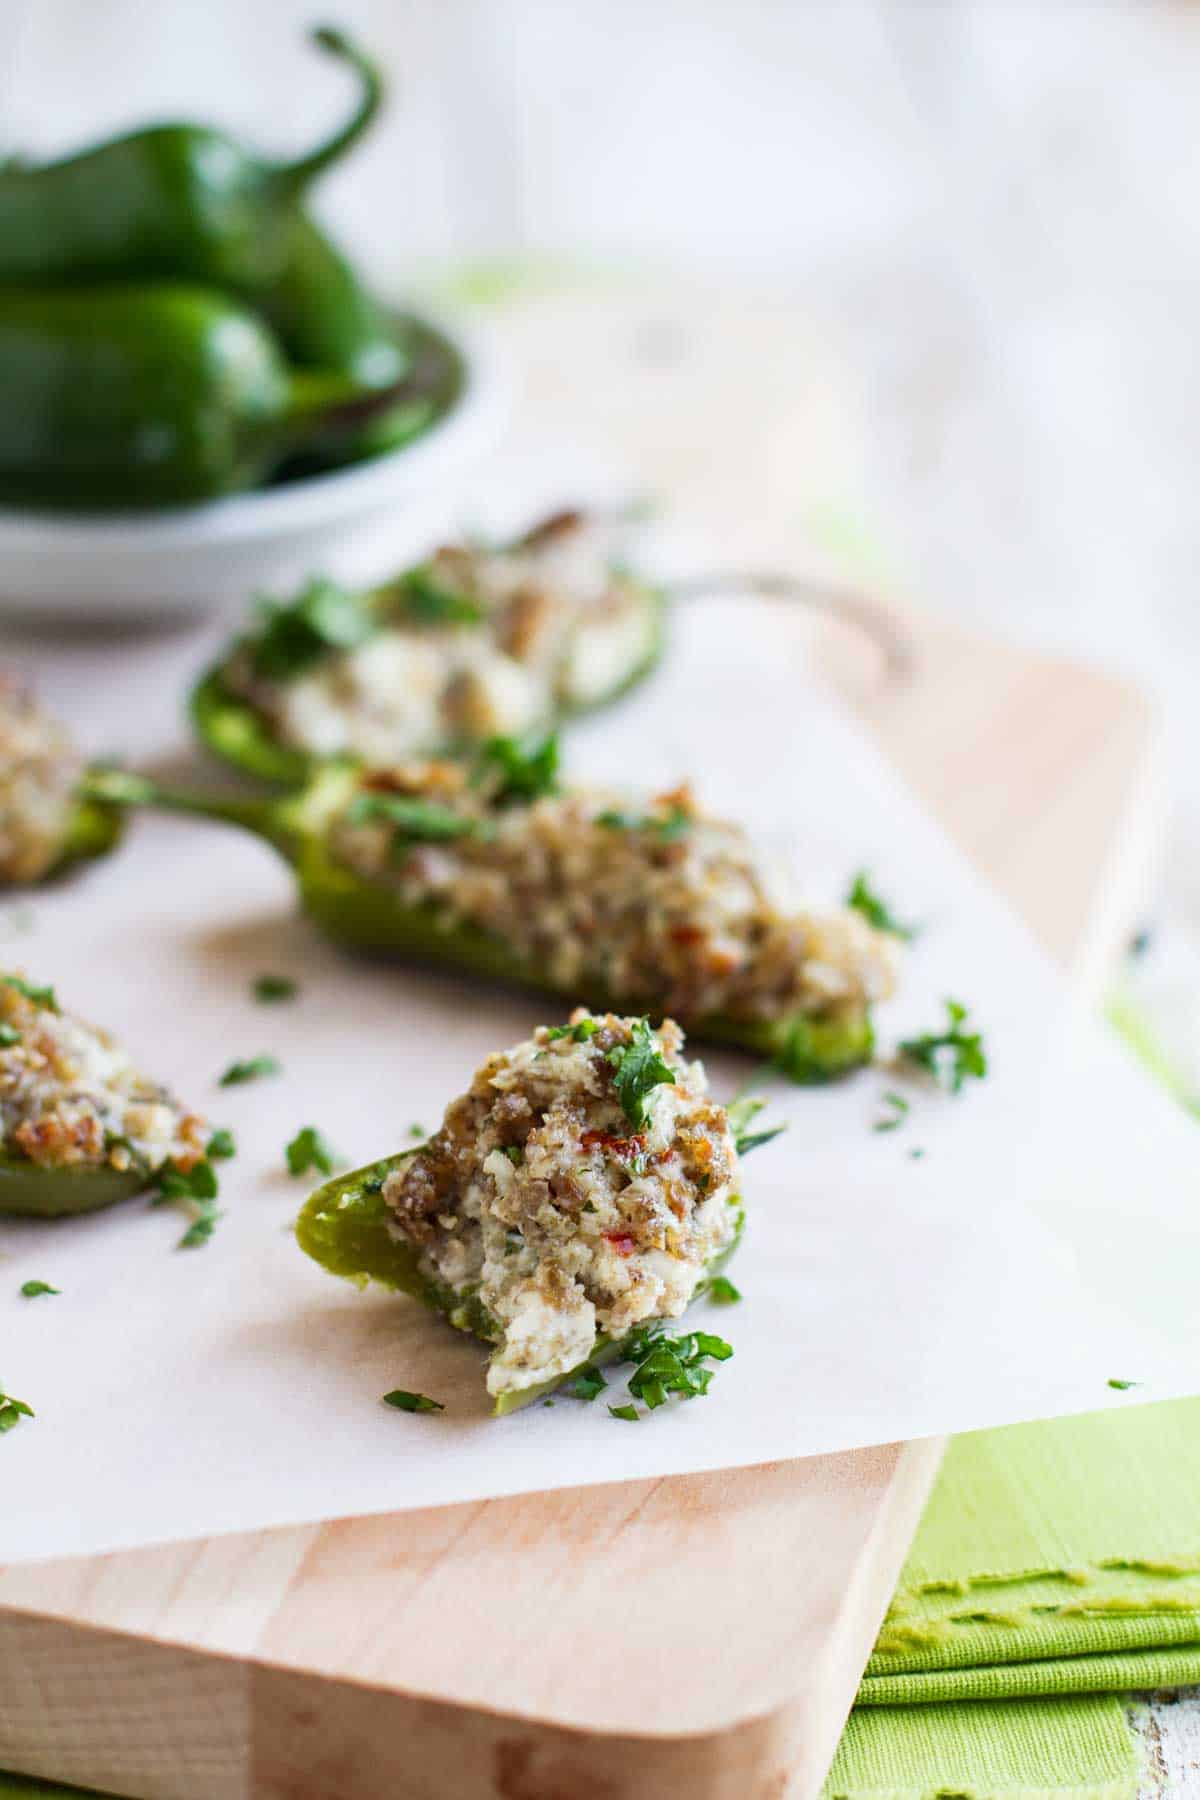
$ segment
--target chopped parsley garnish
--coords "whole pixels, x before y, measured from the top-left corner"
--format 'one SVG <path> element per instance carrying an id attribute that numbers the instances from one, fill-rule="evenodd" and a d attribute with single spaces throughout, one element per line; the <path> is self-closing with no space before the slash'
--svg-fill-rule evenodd
<path id="1" fill-rule="evenodd" d="M 923 1147 L 914 1147 L 909 1149 L 908 1154 L 909 1159 L 914 1160 L 922 1160 L 926 1153 Z"/>
<path id="2" fill-rule="evenodd" d="M 36 986 L 17 976 L 7 974 L 0 977 L 0 982 L 16 991 L 37 1007 L 57 1013 L 59 1008 L 54 988 L 50 986 Z"/>
<path id="3" fill-rule="evenodd" d="M 442 586 L 437 580 L 429 565 L 418 565 L 401 577 L 394 590 L 408 615 L 419 622 L 431 624 L 479 624 L 486 614 L 480 602 L 467 595 Z"/>
<path id="4" fill-rule="evenodd" d="M 364 791 L 353 799 L 345 814 L 347 823 L 354 825 L 381 820 L 394 827 L 405 841 L 445 841 L 460 837 L 486 835 L 486 822 L 457 812 L 433 802 L 414 797 Z"/>
<path id="5" fill-rule="evenodd" d="M 314 1168 L 324 1175 L 331 1175 L 339 1163 L 338 1155 L 314 1126 L 305 1126 L 300 1129 L 286 1147 L 286 1158 L 289 1171 L 292 1176 L 299 1176 Z"/>
<path id="6" fill-rule="evenodd" d="M 477 766 L 477 779 L 496 782 L 491 796 L 498 803 L 518 800 L 528 802 L 555 793 L 558 787 L 559 745 L 557 734 L 551 734 L 535 741 L 525 741 L 509 736 L 493 736 L 482 748 Z"/>
<path id="7" fill-rule="evenodd" d="M 725 1109 L 739 1156 L 743 1156 L 771 1141 L 787 1129 L 787 1123 L 755 1134 L 747 1128 L 768 1103 L 764 1100 L 745 1095 L 734 1099 Z"/>
<path id="8" fill-rule="evenodd" d="M 253 984 L 253 995 L 258 1002 L 267 1004 L 288 1001 L 296 997 L 299 991 L 297 982 L 290 977 L 267 973 L 257 977 Z"/>
<path id="9" fill-rule="evenodd" d="M 645 814 L 640 815 L 609 809 L 596 816 L 595 823 L 603 828 L 632 832 L 650 832 L 662 841 L 673 841 L 683 835 L 693 822 L 690 813 L 676 802 L 664 815 Z"/>
<path id="10" fill-rule="evenodd" d="M 896 1130 L 904 1121 L 910 1109 L 910 1102 L 903 1096 L 893 1091 L 888 1091 L 881 1096 L 881 1104 L 890 1110 L 873 1123 L 872 1130 L 878 1133 L 884 1133 Z"/>
<path id="11" fill-rule="evenodd" d="M 584 1042 L 593 1037 L 599 1028 L 598 1021 L 589 1016 L 571 1025 L 546 1028 L 548 1037 L 551 1041 L 568 1038 L 578 1043 Z"/>
<path id="12" fill-rule="evenodd" d="M 0 1387 L 0 1434 L 7 1432 L 19 1424 L 22 1417 L 35 1417 L 33 1409 L 26 1403 L 6 1394 Z"/>
<path id="13" fill-rule="evenodd" d="M 0 1025 L 0 1047 L 10 1047 L 21 1041 L 21 1034 L 15 1027 L 3 1021 Z"/>
<path id="14" fill-rule="evenodd" d="M 958 1095 L 967 1079 L 981 1079 L 986 1076 L 988 1065 L 981 1034 L 964 1030 L 968 1017 L 967 1008 L 955 1001 L 946 999 L 947 1023 L 944 1031 L 926 1034 L 900 1042 L 899 1051 L 903 1057 L 925 1070 L 950 1094 Z"/>
<path id="15" fill-rule="evenodd" d="M 153 1205 L 182 1202 L 192 1207 L 194 1216 L 190 1225 L 178 1242 L 177 1248 L 200 1247 L 209 1241 L 222 1214 L 216 1205 L 219 1185 L 216 1173 L 208 1159 L 202 1159 L 185 1171 L 170 1163 L 157 1175 L 158 1191 L 150 1198 Z"/>
<path id="16" fill-rule="evenodd" d="M 177 1248 L 187 1248 L 200 1247 L 207 1243 L 212 1236 L 217 1222 L 222 1215 L 214 1206 L 206 1204 L 178 1242 Z"/>
<path id="17" fill-rule="evenodd" d="M 707 1295 L 714 1303 L 724 1305 L 740 1302 L 742 1298 L 741 1292 L 729 1278 L 723 1275 L 717 1275 L 711 1278 L 707 1286 Z"/>
<path id="18" fill-rule="evenodd" d="M 612 1417 L 632 1422 L 643 1416 L 634 1401 L 652 1412 L 673 1397 L 683 1400 L 706 1394 L 715 1371 L 709 1363 L 727 1361 L 734 1353 L 725 1339 L 704 1331 L 673 1334 L 658 1320 L 638 1327 L 618 1346 L 619 1360 L 634 1365 L 627 1384 L 632 1402 L 607 1408 Z M 564 1392 L 580 1400 L 592 1403 L 607 1386 L 605 1376 L 597 1366 L 588 1364 L 565 1384 Z M 723 1277 L 714 1278 L 708 1290 L 724 1304 L 741 1299 L 737 1289 Z"/>
<path id="19" fill-rule="evenodd" d="M 409 1136 L 415 1139 L 424 1139 L 427 1135 L 425 1128 L 419 1123 L 413 1122 L 409 1127 Z"/>
<path id="20" fill-rule="evenodd" d="M 519 1166 L 523 1162 L 524 1154 L 523 1148 L 518 1145 L 510 1145 L 504 1147 L 504 1154 L 515 1166 Z"/>
<path id="21" fill-rule="evenodd" d="M 867 871 L 860 871 L 855 876 L 845 902 L 848 907 L 857 911 L 875 928 L 906 941 L 911 941 L 918 933 L 918 927 L 901 923 L 871 885 Z"/>
<path id="22" fill-rule="evenodd" d="M 326 578 L 312 580 L 293 602 L 264 602 L 261 629 L 251 648 L 254 673 L 269 679 L 288 680 L 305 670 L 329 651 L 353 649 L 375 633 L 379 625 L 364 596 L 350 592 Z"/>
<path id="23" fill-rule="evenodd" d="M 600 1369 L 589 1365 L 580 1371 L 567 1385 L 567 1391 L 576 1398 L 586 1402 L 594 1401 L 607 1384 L 604 1376 Z"/>
<path id="24" fill-rule="evenodd" d="M 443 1404 L 422 1394 L 396 1388 L 383 1396 L 383 1403 L 398 1410 L 410 1413 L 427 1413 L 444 1410 Z"/>
<path id="25" fill-rule="evenodd" d="M 263 1054 L 253 1058 L 232 1063 L 219 1078 L 219 1085 L 223 1087 L 242 1084 L 263 1077 L 279 1073 L 282 1065 L 273 1055 Z"/>
<path id="26" fill-rule="evenodd" d="M 1107 1384 L 1110 1389 L 1121 1391 L 1127 1391 L 1145 1384 L 1143 1382 L 1116 1378 L 1109 1378 Z"/>
<path id="27" fill-rule="evenodd" d="M 232 1159 L 236 1154 L 236 1144 L 233 1132 L 227 1128 L 216 1128 L 210 1136 L 206 1148 L 206 1156 L 210 1161 Z"/>
<path id="28" fill-rule="evenodd" d="M 645 1017 L 632 1021 L 631 1042 L 627 1045 L 617 1045 L 608 1051 L 607 1059 L 614 1070 L 613 1081 L 625 1115 L 636 1128 L 647 1124 L 647 1098 L 657 1085 L 675 1085 L 675 1073 L 662 1056 L 660 1046 Z"/>
<path id="29" fill-rule="evenodd" d="M 45 1295 L 58 1295 L 62 1291 L 43 1281 L 32 1279 L 23 1283 L 20 1290 L 21 1295 L 26 1298 L 33 1298 Z"/>

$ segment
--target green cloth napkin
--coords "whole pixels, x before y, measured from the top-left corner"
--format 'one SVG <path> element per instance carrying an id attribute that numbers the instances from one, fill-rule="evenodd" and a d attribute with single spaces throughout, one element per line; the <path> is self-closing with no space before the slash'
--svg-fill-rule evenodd
<path id="1" fill-rule="evenodd" d="M 1049 1792 L 1079 1800 L 1125 1800 L 1137 1787 L 1136 1745 L 1117 1694 L 1200 1682 L 1200 1400 L 1186 1400 L 965 1435 L 952 1442 L 863 1679 L 857 1702 L 826 1785 L 827 1797 L 917 1800 L 946 1793 L 1017 1800 Z"/>

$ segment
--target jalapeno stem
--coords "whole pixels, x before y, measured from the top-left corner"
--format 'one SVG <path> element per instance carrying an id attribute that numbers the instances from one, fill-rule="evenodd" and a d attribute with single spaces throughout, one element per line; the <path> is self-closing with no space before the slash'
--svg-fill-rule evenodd
<path id="1" fill-rule="evenodd" d="M 148 778 L 129 771 L 114 769 L 96 769 L 87 773 L 81 791 L 83 798 L 115 807 L 146 807 L 190 814 L 237 826 L 271 843 L 290 863 L 295 860 L 301 832 L 290 820 L 288 802 L 266 797 L 197 793 L 189 790 L 166 788 Z"/>
<path id="2" fill-rule="evenodd" d="M 377 64 L 366 56 L 344 33 L 331 26 L 315 28 L 311 35 L 313 43 L 327 53 L 347 63 L 360 79 L 360 98 L 354 113 L 340 129 L 322 145 L 293 162 L 279 165 L 275 171 L 275 178 L 292 196 L 296 196 L 329 167 L 347 153 L 371 125 L 381 106 L 385 90 L 382 74 Z"/>

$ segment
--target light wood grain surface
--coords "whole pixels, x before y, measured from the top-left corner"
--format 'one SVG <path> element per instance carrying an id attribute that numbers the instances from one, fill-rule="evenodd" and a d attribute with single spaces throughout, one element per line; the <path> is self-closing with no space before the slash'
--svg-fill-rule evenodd
<path id="1" fill-rule="evenodd" d="M 808 1796 L 818 1787 L 937 1463 L 938 1446 L 927 1443 L 681 1480 L 650 1482 L 230 1538 L 0 1574 L 0 1763 L 162 1800 L 226 1800 L 249 1793 L 290 1800 L 503 1796 L 515 1800 Z M 887 687 L 853 635 L 829 643 L 830 668 L 930 805 L 1060 956 L 1085 974 L 1129 904 L 1146 823 L 1149 722 L 1141 699 L 1118 682 L 971 639 L 911 615 L 912 675 Z M 525 357 L 518 430 L 544 434 L 561 408 L 564 353 L 591 358 L 593 403 L 583 434 L 616 449 L 708 526 L 726 519 L 734 542 L 751 507 L 774 556 L 808 553 L 763 505 L 740 458 L 721 512 L 721 481 L 679 417 L 646 445 L 644 394 L 613 402 L 636 314 L 567 304 L 510 321 L 509 343 Z M 722 367 L 722 322 L 708 319 L 711 370 Z M 715 376 L 703 395 L 709 416 L 722 402 Z"/>

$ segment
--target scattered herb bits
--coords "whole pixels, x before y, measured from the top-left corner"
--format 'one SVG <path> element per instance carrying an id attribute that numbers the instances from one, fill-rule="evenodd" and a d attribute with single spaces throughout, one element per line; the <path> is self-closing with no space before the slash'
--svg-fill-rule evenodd
<path id="1" fill-rule="evenodd" d="M 217 1176 L 209 1160 L 203 1159 L 184 1171 L 170 1164 L 158 1177 L 158 1190 L 151 1200 L 152 1205 L 181 1202 L 192 1208 L 195 1217 L 175 1247 L 182 1249 L 201 1247 L 209 1241 L 222 1214 L 216 1205 L 219 1188 Z"/>
<path id="2" fill-rule="evenodd" d="M 21 1296 L 29 1299 L 44 1296 L 58 1295 L 62 1291 L 42 1280 L 32 1279 L 23 1283 L 20 1289 Z"/>
<path id="3" fill-rule="evenodd" d="M 58 1012 L 59 1008 L 54 988 L 50 986 L 39 987 L 18 976 L 5 974 L 0 979 L 7 986 L 13 989 L 36 1006 L 52 1012 Z"/>
<path id="4" fill-rule="evenodd" d="M 659 1085 L 675 1085 L 675 1073 L 662 1056 L 660 1046 L 645 1018 L 638 1018 L 632 1023 L 630 1044 L 616 1046 L 608 1052 L 608 1060 L 615 1071 L 613 1081 L 625 1115 L 634 1126 L 640 1128 L 647 1123 L 647 1099 L 653 1088 Z"/>
<path id="5" fill-rule="evenodd" d="M 567 1392 L 574 1397 L 586 1402 L 594 1401 L 607 1385 L 604 1375 L 598 1368 L 590 1366 L 581 1370 L 567 1385 Z"/>
<path id="6" fill-rule="evenodd" d="M 27 1403 L 5 1393 L 0 1388 L 0 1434 L 8 1432 L 20 1423 L 22 1418 L 31 1418 L 35 1416 L 33 1410 Z"/>
<path id="7" fill-rule="evenodd" d="M 428 1413 L 445 1410 L 444 1404 L 422 1394 L 396 1388 L 383 1396 L 383 1403 L 395 1409 L 410 1413 Z"/>
<path id="8" fill-rule="evenodd" d="M 609 1415 L 615 1419 L 630 1422 L 638 1422 L 641 1416 L 635 1406 L 631 1404 L 626 1404 L 619 1406 L 608 1406 Z"/>
<path id="9" fill-rule="evenodd" d="M 873 1124 L 872 1129 L 877 1133 L 891 1132 L 899 1128 L 904 1122 L 910 1110 L 910 1102 L 903 1096 L 893 1091 L 883 1093 L 880 1103 L 886 1110 Z"/>
<path id="10" fill-rule="evenodd" d="M 206 1147 L 206 1156 L 210 1161 L 232 1159 L 236 1154 L 236 1143 L 233 1132 L 227 1128 L 217 1128 L 211 1134 Z"/>
<path id="11" fill-rule="evenodd" d="M 957 1001 L 946 999 L 947 1025 L 942 1031 L 928 1033 L 899 1043 L 900 1056 L 924 1070 L 951 1095 L 959 1095 L 967 1079 L 982 1079 L 987 1075 L 988 1064 L 981 1034 L 967 1030 L 968 1009 Z"/>
<path id="12" fill-rule="evenodd" d="M 258 976 L 253 983 L 253 996 L 259 1003 L 270 1004 L 290 1001 L 296 997 L 299 991 L 297 982 L 288 976 L 267 973 Z"/>
<path id="13" fill-rule="evenodd" d="M 337 1154 L 318 1130 L 312 1126 L 306 1126 L 301 1128 L 287 1145 L 285 1154 L 289 1171 L 293 1177 L 298 1177 L 314 1169 L 325 1176 L 331 1175 L 339 1165 L 340 1160 Z"/>
<path id="14" fill-rule="evenodd" d="M 901 923 L 893 913 L 890 907 L 873 888 L 866 870 L 856 873 L 844 903 L 850 908 L 857 911 L 876 929 L 906 941 L 912 941 L 918 934 L 918 927 Z"/>
<path id="15" fill-rule="evenodd" d="M 1107 1384 L 1108 1388 L 1118 1391 L 1127 1391 L 1145 1384 L 1143 1382 L 1116 1378 L 1109 1378 Z"/>
<path id="16" fill-rule="evenodd" d="M 767 1101 L 749 1096 L 742 1096 L 730 1102 L 726 1108 L 727 1117 L 735 1140 L 735 1146 L 739 1156 L 743 1156 L 773 1140 L 787 1129 L 786 1123 L 757 1133 L 751 1132 L 749 1127 L 766 1105 Z"/>
<path id="17" fill-rule="evenodd" d="M 0 1047 L 11 1047 L 21 1041 L 21 1034 L 15 1027 L 3 1021 L 0 1025 Z"/>
<path id="18" fill-rule="evenodd" d="M 225 1087 L 243 1084 L 261 1078 L 280 1073 L 282 1065 L 273 1055 L 263 1054 L 253 1058 L 232 1063 L 219 1078 L 219 1085 Z"/>
<path id="19" fill-rule="evenodd" d="M 740 1302 L 743 1296 L 734 1283 L 723 1274 L 712 1277 L 707 1290 L 709 1298 L 716 1304 L 727 1305 Z"/>
<path id="20" fill-rule="evenodd" d="M 424 1126 L 419 1123 L 415 1122 L 409 1125 L 409 1136 L 414 1139 L 419 1140 L 424 1140 L 428 1135 Z"/>
<path id="21" fill-rule="evenodd" d="M 556 793 L 558 788 L 559 748 L 557 735 L 552 734 L 536 743 L 527 745 L 512 737 L 494 737 L 484 745 L 477 767 L 476 780 L 498 783 L 493 797 L 500 803 L 518 800 L 527 802 Z"/>

